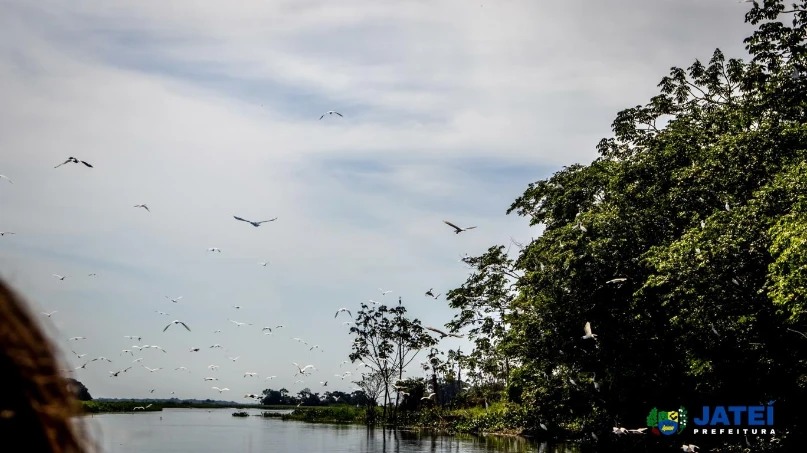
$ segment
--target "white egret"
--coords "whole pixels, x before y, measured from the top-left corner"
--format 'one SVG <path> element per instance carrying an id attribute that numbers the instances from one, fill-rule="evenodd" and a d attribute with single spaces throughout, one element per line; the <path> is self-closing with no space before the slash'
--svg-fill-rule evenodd
<path id="1" fill-rule="evenodd" d="M 444 220 L 444 223 L 450 226 L 454 229 L 455 234 L 458 234 L 462 232 L 477 228 L 476 226 L 466 227 L 467 228 L 462 228 L 448 221 Z"/>
<path id="2" fill-rule="evenodd" d="M 352 314 L 350 310 L 348 308 L 344 307 L 342 307 L 337 310 L 334 317 L 335 318 L 337 317 L 339 313 L 344 312 L 346 312 L 352 319 Z"/>
<path id="3" fill-rule="evenodd" d="M 183 322 L 179 320 L 174 320 L 165 327 L 163 331 L 164 333 L 171 325 L 176 324 L 180 324 L 184 326 L 188 331 L 191 331 L 191 329 Z"/>
<path id="4" fill-rule="evenodd" d="M 584 331 L 585 335 L 581 338 L 583 339 L 587 339 L 591 338 L 596 340 L 597 335 L 593 333 L 591 327 L 590 322 L 586 322 L 585 326 L 584 327 Z"/>

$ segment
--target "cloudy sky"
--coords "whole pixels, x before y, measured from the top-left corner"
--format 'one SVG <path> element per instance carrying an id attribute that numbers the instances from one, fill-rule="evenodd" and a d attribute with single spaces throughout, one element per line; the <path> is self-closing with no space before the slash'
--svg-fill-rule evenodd
<path id="1" fill-rule="evenodd" d="M 355 311 L 361 302 L 403 300 L 410 313 L 426 325 L 441 326 L 453 317 L 444 300 L 423 296 L 431 286 L 440 294 L 463 283 L 468 271 L 458 260 L 463 253 L 478 254 L 491 245 L 538 236 L 525 220 L 504 212 L 527 185 L 569 164 L 591 162 L 599 139 L 610 135 L 610 124 L 618 110 L 648 101 L 671 66 L 688 66 L 694 58 L 707 59 L 717 46 L 731 57 L 746 57 L 741 42 L 752 30 L 742 20 L 748 5 L 731 0 L 468 1 L 173 1 L 6 1 L 0 20 L 0 172 L 14 182 L 0 181 L 0 230 L 17 233 L 0 237 L 0 275 L 25 295 L 37 312 L 58 310 L 51 318 L 39 316 L 73 368 L 93 357 L 107 356 L 113 363 L 96 361 L 74 372 L 95 397 L 220 397 L 211 385 L 230 387 L 230 400 L 267 388 L 351 391 L 352 385 L 333 376 L 356 366 L 339 366 L 350 352 L 351 336 L 334 311 L 343 306 Z M 297 384 L 292 362 L 315 365 L 319 371 Z M 120 355 L 133 345 L 159 345 L 167 351 L 151 350 Z M 279 220 L 255 228 L 232 217 Z M 441 221 L 479 228 L 457 235 Z M 188 322 L 191 333 L 178 326 L 161 331 L 173 318 Z M 53 169 L 71 155 L 95 167 L 72 164 Z M 124 368 L 143 357 L 129 372 L 112 379 L 108 372 Z M 273 335 L 262 335 L 261 327 L 280 325 Z M 313 352 L 293 336 L 322 347 Z M 456 340 L 440 343 L 445 350 L 463 343 Z M 318 120 L 328 109 L 343 113 Z M 239 327 L 227 320 L 254 323 Z M 184 297 L 175 304 L 164 297 Z M 151 211 L 133 207 L 145 202 Z"/>

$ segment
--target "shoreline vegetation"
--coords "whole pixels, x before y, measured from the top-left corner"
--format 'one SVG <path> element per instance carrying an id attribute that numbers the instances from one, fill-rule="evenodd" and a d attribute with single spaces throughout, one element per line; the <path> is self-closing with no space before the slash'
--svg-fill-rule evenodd
<path id="1" fill-rule="evenodd" d="M 245 409 L 254 409 L 261 410 L 261 414 L 248 414 L 270 418 L 278 418 L 285 421 L 298 421 L 310 423 L 348 424 L 392 427 L 405 430 L 422 430 L 450 434 L 507 435 L 529 438 L 533 436 L 522 427 L 520 409 L 514 406 L 501 403 L 491 405 L 488 409 L 482 408 L 456 409 L 432 408 L 411 412 L 399 412 L 396 420 L 383 421 L 380 407 L 356 407 L 344 404 L 327 406 L 312 406 L 241 404 L 234 402 L 168 401 L 131 399 L 111 401 L 82 401 L 85 414 L 153 412 L 171 408 L 192 409 L 236 409 L 232 416 L 245 416 Z M 285 413 L 275 411 L 291 411 Z"/>

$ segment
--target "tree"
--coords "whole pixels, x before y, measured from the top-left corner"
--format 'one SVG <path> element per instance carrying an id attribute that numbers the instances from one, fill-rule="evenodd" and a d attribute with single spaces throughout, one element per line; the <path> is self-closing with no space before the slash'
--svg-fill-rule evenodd
<path id="1" fill-rule="evenodd" d="M 87 388 L 84 384 L 77 380 L 72 378 L 67 378 L 67 384 L 69 389 L 75 396 L 78 400 L 83 401 L 89 401 L 93 400 Z"/>
<path id="2" fill-rule="evenodd" d="M 507 386 L 512 357 L 503 350 L 506 344 L 502 343 L 509 325 L 508 317 L 512 314 L 511 305 L 516 295 L 515 284 L 521 277 L 514 261 L 507 256 L 504 246 L 495 246 L 479 257 L 467 257 L 462 260 L 475 270 L 460 288 L 449 291 L 446 296 L 450 307 L 460 311 L 447 326 L 453 333 L 470 326 L 466 336 L 475 342 L 475 347 L 471 354 L 462 361 L 461 365 L 470 365 L 473 369 L 472 373 L 477 379 L 484 380 L 490 385 L 495 385 L 501 382 Z"/>
<path id="3" fill-rule="evenodd" d="M 399 298 L 398 306 L 390 308 L 385 305 L 370 307 L 363 303 L 349 332 L 355 335 L 350 356 L 351 361 L 363 361 L 373 372 L 373 377 L 381 380 L 383 396 L 383 416 L 386 421 L 387 407 L 391 400 L 389 390 L 392 378 L 400 379 L 404 370 L 423 348 L 431 346 L 437 342 L 423 329 L 418 319 L 409 320 L 405 315 L 406 309 Z"/>
<path id="4" fill-rule="evenodd" d="M 587 165 L 573 164 L 529 186 L 507 211 L 529 218 L 530 224 L 544 226 L 543 234 L 522 249 L 512 271 L 500 248 L 492 248 L 477 261 L 499 263 L 503 269 L 477 268 L 464 287 L 456 290 L 451 301 L 460 311 L 454 326 L 485 325 L 482 315 L 504 309 L 489 325 L 501 325 L 497 346 L 483 353 L 510 355 L 517 365 L 509 373 L 508 396 L 527 408 L 528 421 L 536 431 L 541 424 L 556 436 L 609 432 L 614 423 L 642 426 L 650 407 L 673 407 L 685 400 L 707 404 L 718 401 L 779 402 L 777 433 L 785 433 L 782 449 L 801 444 L 807 431 L 807 416 L 794 408 L 807 402 L 807 314 L 805 310 L 807 162 L 807 0 L 787 8 L 782 0 L 756 1 L 745 19 L 759 28 L 745 42 L 752 60 L 726 59 L 718 49 L 707 63 L 696 61 L 686 69 L 674 67 L 660 82 L 660 93 L 646 104 L 620 111 L 612 125 L 614 136 L 598 144 L 599 157 Z M 511 296 L 501 289 L 507 273 L 513 273 L 517 294 Z M 589 322 L 598 338 L 582 340 L 584 323 Z M 792 26 L 779 21 L 791 17 Z"/>

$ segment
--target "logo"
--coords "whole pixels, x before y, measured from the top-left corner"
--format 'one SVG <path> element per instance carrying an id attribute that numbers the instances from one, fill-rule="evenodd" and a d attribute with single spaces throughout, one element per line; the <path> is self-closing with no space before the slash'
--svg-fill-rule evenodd
<path id="1" fill-rule="evenodd" d="M 647 425 L 651 430 L 652 434 L 657 435 L 672 435 L 677 434 L 683 431 L 687 424 L 687 412 L 685 408 L 681 406 L 678 410 L 670 411 L 660 411 L 653 407 L 647 417 Z"/>

